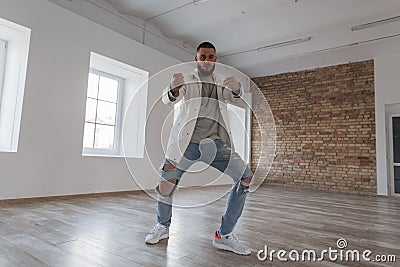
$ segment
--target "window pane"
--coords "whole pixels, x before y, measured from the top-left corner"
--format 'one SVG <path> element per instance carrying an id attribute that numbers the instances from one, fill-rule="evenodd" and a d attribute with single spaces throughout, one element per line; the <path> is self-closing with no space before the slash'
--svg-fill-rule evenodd
<path id="1" fill-rule="evenodd" d="M 89 73 L 88 84 L 88 88 L 87 97 L 96 98 L 97 98 L 98 92 L 98 86 L 99 76 L 95 74 L 91 73 Z"/>
<path id="2" fill-rule="evenodd" d="M 114 132 L 115 128 L 114 126 L 100 125 L 96 125 L 96 132 L 95 143 L 94 148 L 108 149 L 112 149 L 114 146 Z"/>
<path id="3" fill-rule="evenodd" d="M 85 123 L 84 133 L 83 146 L 86 148 L 93 148 L 94 140 L 95 128 L 95 124 L 91 123 Z"/>
<path id="4" fill-rule="evenodd" d="M 93 122 L 94 124 L 96 117 L 96 109 L 97 101 L 93 99 L 87 98 L 86 109 L 86 114 L 85 121 L 88 122 Z"/>
<path id="5" fill-rule="evenodd" d="M 111 125 L 115 125 L 116 110 L 117 106 L 116 104 L 102 101 L 99 100 L 98 102 L 97 113 L 97 119 L 96 123 L 107 124 Z"/>
<path id="6" fill-rule="evenodd" d="M 98 98 L 99 99 L 115 103 L 117 102 L 118 85 L 118 81 L 116 80 L 104 77 L 100 77 L 99 91 Z"/>

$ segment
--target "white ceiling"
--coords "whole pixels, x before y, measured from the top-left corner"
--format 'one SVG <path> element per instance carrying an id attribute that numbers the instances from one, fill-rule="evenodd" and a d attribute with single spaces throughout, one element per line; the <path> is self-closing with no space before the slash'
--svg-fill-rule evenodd
<path id="1" fill-rule="evenodd" d="M 252 77 L 275 73 L 291 71 L 347 62 L 373 58 L 381 54 L 400 51 L 400 36 L 371 41 L 392 35 L 400 34 L 400 21 L 395 22 L 357 31 L 351 31 L 352 26 L 389 18 L 400 15 L 400 0 L 246 0 L 203 0 L 195 5 L 192 0 L 105 0 L 121 14 L 140 18 L 157 27 L 166 37 L 179 40 L 195 48 L 202 41 L 207 40 L 213 42 L 216 46 L 219 57 L 219 61 L 236 67 Z M 313 37 L 310 41 L 258 52 L 257 48 L 268 45 L 287 41 L 308 36 Z M 356 44 L 349 47 L 345 47 L 352 44 Z"/>

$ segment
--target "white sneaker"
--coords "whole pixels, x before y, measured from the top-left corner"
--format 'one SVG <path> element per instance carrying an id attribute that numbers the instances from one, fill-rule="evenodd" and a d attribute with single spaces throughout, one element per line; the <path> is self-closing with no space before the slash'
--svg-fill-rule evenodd
<path id="1" fill-rule="evenodd" d="M 160 240 L 165 239 L 169 237 L 169 227 L 164 226 L 159 223 L 158 222 L 146 237 L 145 240 L 146 243 L 151 244 L 155 244 L 159 242 Z"/>
<path id="2" fill-rule="evenodd" d="M 244 245 L 240 244 L 240 242 L 237 238 L 237 237 L 232 234 L 221 236 L 217 231 L 214 236 L 213 240 L 213 244 L 216 248 L 233 252 L 237 254 L 244 255 L 250 255 L 251 253 L 251 249 Z"/>

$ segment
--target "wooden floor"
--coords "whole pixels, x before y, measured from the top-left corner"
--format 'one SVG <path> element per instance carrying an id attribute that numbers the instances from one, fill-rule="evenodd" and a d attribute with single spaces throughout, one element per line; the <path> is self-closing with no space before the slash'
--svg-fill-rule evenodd
<path id="1" fill-rule="evenodd" d="M 244 213 L 237 226 L 235 232 L 242 241 L 253 249 L 253 254 L 249 256 L 239 256 L 229 252 L 219 251 L 212 246 L 212 237 L 219 224 L 221 215 L 225 209 L 226 197 L 214 203 L 198 208 L 175 208 L 170 238 L 155 245 L 145 245 L 144 240 L 145 234 L 155 225 L 156 201 L 144 193 L 140 193 L 112 196 L 75 198 L 12 204 L 0 203 L 0 266 L 177 266 L 400 266 L 400 198 L 359 196 L 272 187 L 262 188 L 248 196 Z M 396 255 L 396 263 L 336 262 L 326 260 L 322 262 L 281 262 L 275 258 L 273 262 L 269 261 L 259 261 L 256 253 L 267 245 L 269 249 L 301 250 L 313 249 L 319 252 L 330 247 L 336 249 L 337 238 L 345 238 L 349 244 L 346 249 L 371 250 L 373 254 Z M 213 187 L 204 189 L 187 189 L 179 191 L 177 197 L 193 202 L 227 191 L 227 187 Z"/>

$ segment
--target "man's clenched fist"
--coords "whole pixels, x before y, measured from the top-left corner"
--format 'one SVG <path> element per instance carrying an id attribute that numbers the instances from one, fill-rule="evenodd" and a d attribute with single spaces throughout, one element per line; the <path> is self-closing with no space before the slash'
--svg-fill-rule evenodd
<path id="1" fill-rule="evenodd" d="M 231 76 L 231 77 L 226 78 L 223 83 L 224 86 L 231 90 L 235 92 L 240 90 L 240 84 L 235 78 Z"/>
<path id="2" fill-rule="evenodd" d="M 174 74 L 173 74 L 170 85 L 170 89 L 171 93 L 175 93 L 179 91 L 179 90 L 184 84 L 184 77 L 182 73 L 176 73 Z"/>

